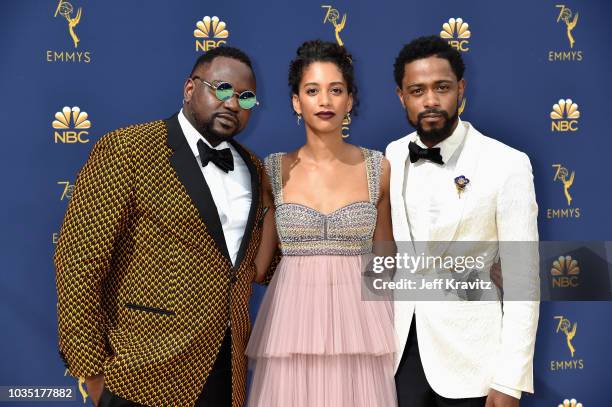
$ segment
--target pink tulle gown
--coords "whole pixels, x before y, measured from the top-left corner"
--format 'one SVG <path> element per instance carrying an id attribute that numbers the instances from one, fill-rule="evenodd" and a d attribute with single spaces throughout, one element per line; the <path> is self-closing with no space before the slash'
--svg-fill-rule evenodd
<path id="1" fill-rule="evenodd" d="M 388 301 L 361 301 L 361 282 L 362 262 L 372 249 L 372 239 L 377 217 L 376 203 L 378 199 L 382 153 L 364 148 L 370 200 L 347 205 L 327 215 L 302 205 L 283 202 L 282 193 L 281 165 L 282 153 L 273 154 L 266 158 L 266 167 L 273 185 L 276 213 L 276 220 L 283 256 L 261 305 L 247 348 L 253 374 L 248 403 L 249 407 L 392 407 L 397 405 L 394 378 L 394 354 L 396 347 L 393 325 L 392 304 Z"/>

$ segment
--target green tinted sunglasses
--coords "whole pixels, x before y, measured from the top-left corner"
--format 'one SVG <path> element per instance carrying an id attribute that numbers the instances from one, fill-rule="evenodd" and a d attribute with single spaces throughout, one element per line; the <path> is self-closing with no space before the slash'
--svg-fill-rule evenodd
<path id="1" fill-rule="evenodd" d="M 248 90 L 238 93 L 236 92 L 231 84 L 227 82 L 221 81 L 210 83 L 196 76 L 191 78 L 201 80 L 206 85 L 215 91 L 215 96 L 221 101 L 227 101 L 235 94 L 238 98 L 238 103 L 241 108 L 248 110 L 259 104 L 256 98 L 256 94 L 252 91 Z"/>

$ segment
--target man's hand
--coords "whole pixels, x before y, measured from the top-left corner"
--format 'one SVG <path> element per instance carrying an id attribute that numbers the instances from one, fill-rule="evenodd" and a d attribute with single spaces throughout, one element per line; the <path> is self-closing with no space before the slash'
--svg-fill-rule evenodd
<path id="1" fill-rule="evenodd" d="M 490 270 L 490 275 L 491 279 L 495 286 L 497 286 L 503 293 L 503 278 L 501 266 L 501 260 L 496 261 L 498 262 L 493 263 Z"/>
<path id="2" fill-rule="evenodd" d="M 87 388 L 88 393 L 94 405 L 94 406 L 98 406 L 104 386 L 104 374 L 98 375 L 85 378 L 85 381 Z"/>
<path id="3" fill-rule="evenodd" d="M 490 389 L 486 402 L 485 407 L 519 407 L 519 400 L 511 396 L 493 389 Z"/>

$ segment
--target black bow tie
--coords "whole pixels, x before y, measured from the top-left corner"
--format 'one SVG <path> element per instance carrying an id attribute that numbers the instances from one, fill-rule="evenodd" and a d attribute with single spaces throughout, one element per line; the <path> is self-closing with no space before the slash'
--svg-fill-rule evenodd
<path id="1" fill-rule="evenodd" d="M 197 147 L 199 152 L 201 163 L 203 167 L 207 166 L 209 162 L 213 162 L 216 166 L 225 172 L 233 171 L 234 168 L 233 157 L 230 149 L 228 148 L 217 150 L 210 147 L 202 140 L 197 141 Z"/>
<path id="2" fill-rule="evenodd" d="M 433 162 L 439 164 L 444 164 L 440 151 L 441 150 L 439 147 L 433 148 L 423 148 L 411 141 L 409 144 L 409 153 L 410 161 L 413 163 L 417 162 L 420 159 L 425 159 Z"/>

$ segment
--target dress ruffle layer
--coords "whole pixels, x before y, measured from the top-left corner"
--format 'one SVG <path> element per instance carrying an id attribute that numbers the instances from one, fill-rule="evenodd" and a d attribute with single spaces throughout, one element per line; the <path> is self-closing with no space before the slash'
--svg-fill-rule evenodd
<path id="1" fill-rule="evenodd" d="M 258 358 L 248 403 L 249 407 L 390 407 L 397 406 L 394 376 L 393 354 L 380 356 L 364 355 L 337 355 L 333 356 L 307 355 L 293 355 L 288 357 Z"/>
<path id="2" fill-rule="evenodd" d="M 358 256 L 284 256 L 280 263 L 262 304 L 247 349 L 253 374 L 248 407 L 390 407 L 397 405 L 394 377 L 394 355 L 396 343 L 393 325 L 392 304 L 388 301 L 361 301 L 361 275 L 362 257 Z"/>
<path id="3" fill-rule="evenodd" d="M 362 256 L 289 256 L 283 257 L 259 310 L 258 316 L 246 352 L 250 358 L 271 357 L 284 357 L 292 354 L 331 355 L 353 354 L 382 355 L 394 353 L 397 349 L 393 326 L 392 304 L 388 301 L 362 301 L 361 296 L 361 278 Z"/>

